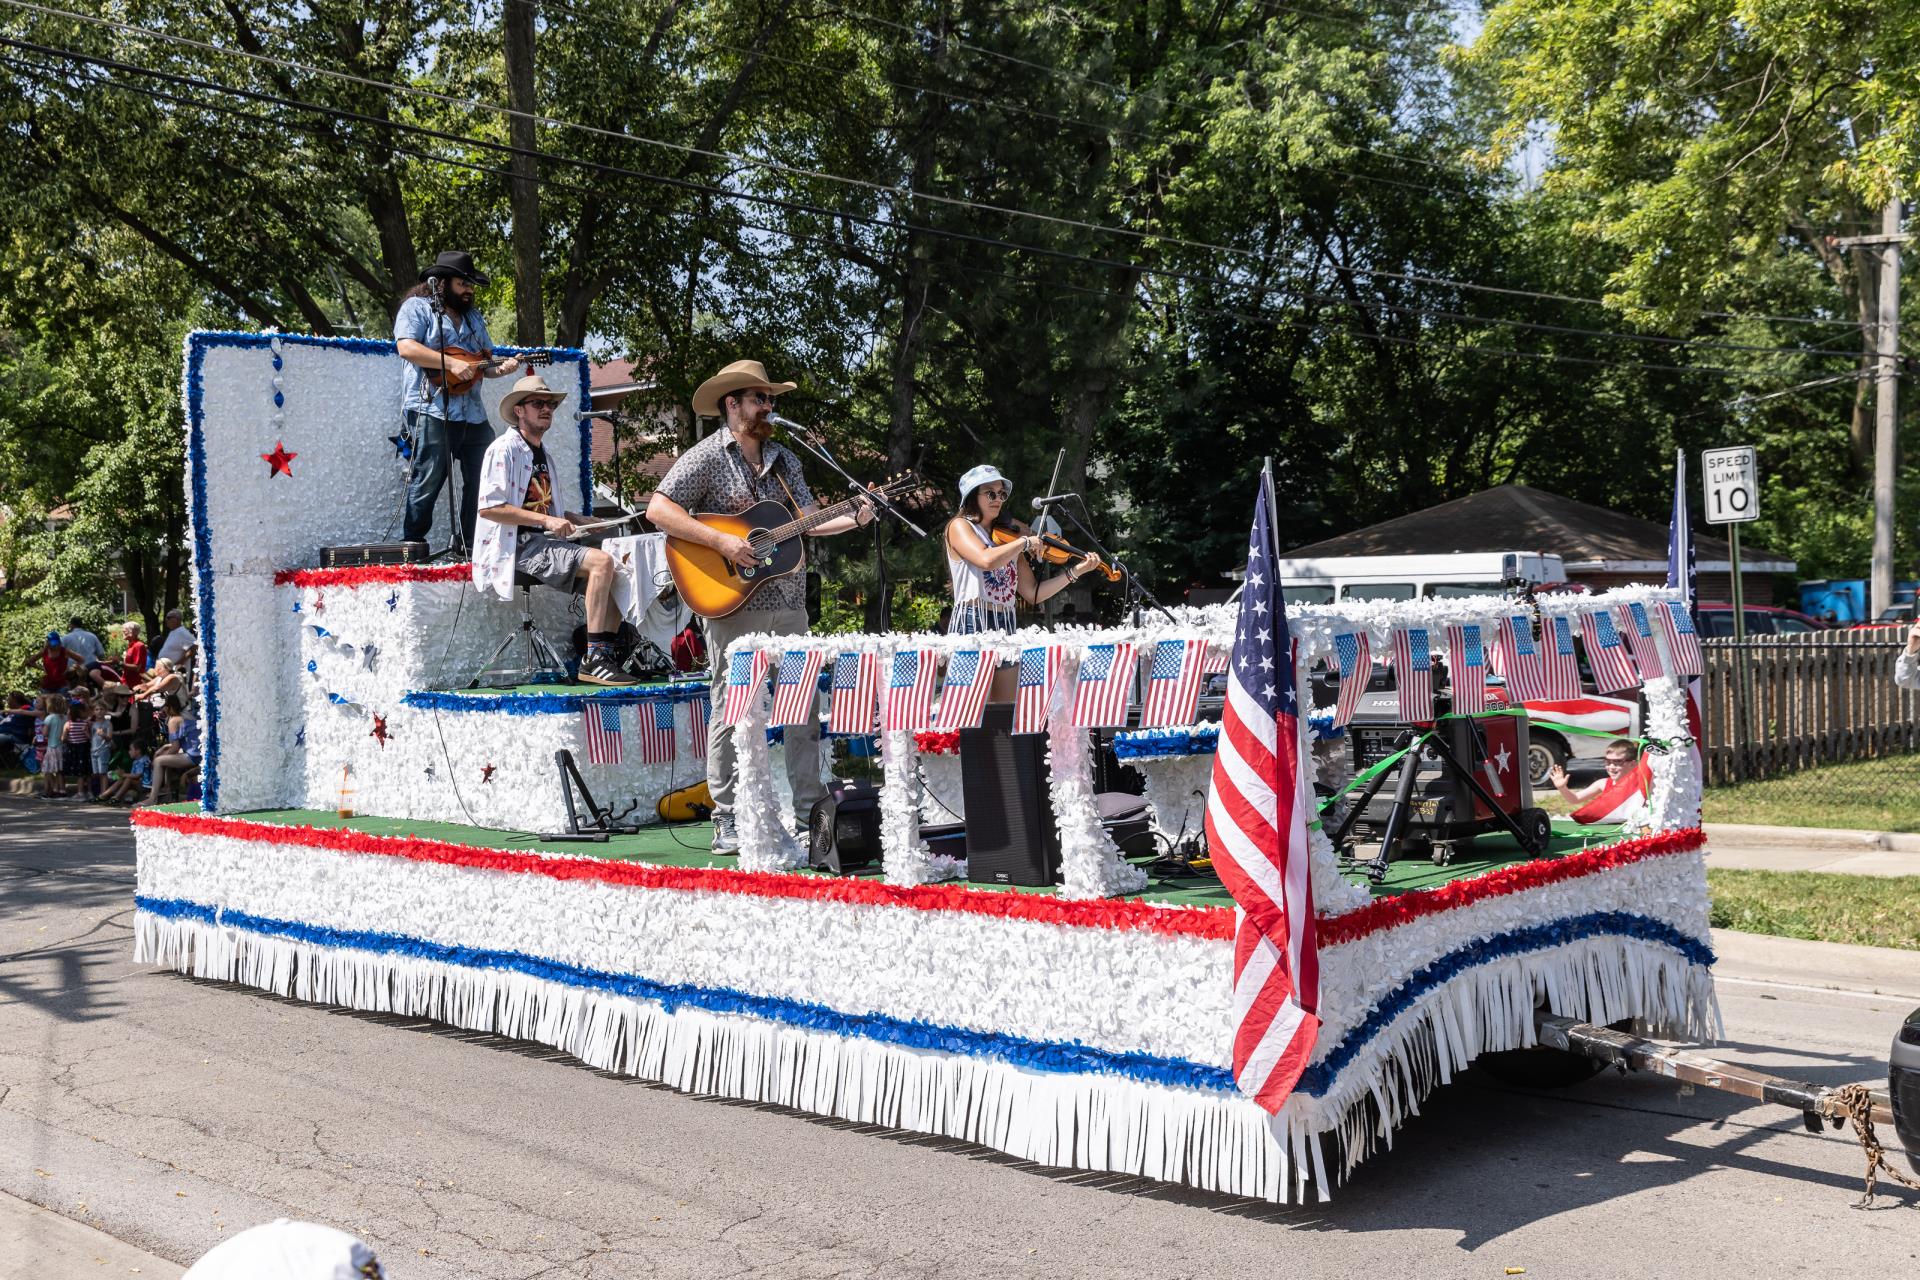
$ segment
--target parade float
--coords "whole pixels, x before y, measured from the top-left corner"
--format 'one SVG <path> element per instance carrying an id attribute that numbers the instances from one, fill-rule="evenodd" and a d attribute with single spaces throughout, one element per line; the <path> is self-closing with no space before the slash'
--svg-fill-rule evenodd
<path id="1" fill-rule="evenodd" d="M 1186 610 L 1131 626 L 968 637 L 916 634 L 745 637 L 726 654 L 726 690 L 687 680 L 613 690 L 464 687 L 527 611 L 556 640 L 571 627 L 568 597 L 544 590 L 507 602 L 475 591 L 464 564 L 319 567 L 320 547 L 378 541 L 398 512 L 404 476 L 393 439 L 399 360 L 386 342 L 197 332 L 186 342 L 184 390 L 205 755 L 200 803 L 137 812 L 136 960 L 317 1002 L 416 1016 L 552 1045 L 596 1067 L 714 1094 L 974 1142 L 1043 1164 L 1124 1173 L 1274 1201 L 1325 1195 L 1454 1074 L 1483 1054 L 1534 1046 L 1539 1015 L 1709 1037 L 1716 1027 L 1697 771 L 1681 679 L 1691 632 L 1664 590 L 1289 607 L 1295 687 L 1330 668 L 1352 692 L 1384 661 L 1400 675 L 1401 720 L 1417 728 L 1452 718 L 1432 677 L 1446 666 L 1457 708 L 1467 670 L 1537 659 L 1552 679 L 1576 635 L 1606 644 L 1613 685 L 1645 696 L 1645 784 L 1627 826 L 1548 825 L 1535 845 L 1500 830 L 1449 843 L 1447 858 L 1404 858 L 1360 871 L 1329 837 L 1335 815 L 1390 767 L 1357 755 L 1350 696 L 1292 721 L 1327 805 L 1305 831 L 1317 942 L 1319 1033 L 1304 1071 L 1276 1113 L 1241 1093 L 1234 1075 L 1236 900 L 1217 876 L 1117 845 L 1095 796 L 1095 735 L 1142 777 L 1160 855 L 1200 844 L 1219 731 L 1195 718 L 1193 688 L 1234 651 L 1237 609 Z M 926 838 L 936 821 L 988 821 L 973 787 L 960 805 L 951 736 L 980 714 L 980 669 L 1019 664 L 1015 729 L 1044 736 L 1045 796 L 1060 874 L 1043 887 L 975 883 L 955 841 Z M 786 825 L 775 719 L 814 715 L 878 756 L 879 858 L 839 875 L 810 866 L 806 841 Z M 570 843 L 564 752 L 593 793 L 649 818 L 657 798 L 701 778 L 704 736 L 718 717 L 738 732 L 740 856 L 712 856 L 704 827 L 652 823 L 594 844 Z M 591 505 L 586 424 L 547 439 L 570 507 Z M 1487 745 L 1483 798 L 1526 782 Z M 585 358 L 560 352 L 549 381 L 585 397 Z M 1467 719 L 1519 718 L 1491 692 Z M 810 680 L 800 713 L 775 691 Z"/>

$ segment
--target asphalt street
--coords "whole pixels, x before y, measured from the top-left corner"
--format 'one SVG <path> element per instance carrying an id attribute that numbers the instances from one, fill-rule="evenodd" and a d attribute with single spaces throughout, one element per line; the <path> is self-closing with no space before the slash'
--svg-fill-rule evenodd
<path id="1" fill-rule="evenodd" d="M 1034 1167 L 979 1148 L 674 1091 L 592 1070 L 543 1047 L 398 1018 L 295 1003 L 257 992 L 131 964 L 132 840 L 123 814 L 0 798 L 0 1191 L 180 1265 L 242 1227 L 283 1216 L 329 1221 L 374 1243 L 395 1280 L 454 1277 L 1049 1276 L 1202 1277 L 1394 1273 L 1427 1276 L 1686 1276 L 1693 1280 L 1920 1274 L 1920 1195 L 1894 1188 L 1871 1209 L 1856 1209 L 1864 1160 L 1849 1135 L 1804 1133 L 1798 1115 L 1640 1077 L 1606 1076 L 1564 1093 L 1517 1092 L 1472 1072 L 1446 1087 L 1327 1204 L 1281 1208 L 1134 1180 Z M 1912 999 L 1826 990 L 1722 970 L 1727 1056 L 1826 1084 L 1883 1077 L 1887 1045 Z M 126 1275 L 138 1264 L 81 1258 L 89 1231 L 77 1245 L 0 1276 Z"/>

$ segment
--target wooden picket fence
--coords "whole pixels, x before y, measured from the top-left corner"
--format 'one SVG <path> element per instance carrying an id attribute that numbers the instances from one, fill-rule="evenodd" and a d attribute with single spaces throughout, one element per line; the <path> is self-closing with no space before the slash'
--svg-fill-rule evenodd
<path id="1" fill-rule="evenodd" d="M 1760 779 L 1828 763 L 1872 758 L 1920 750 L 1920 693 L 1899 688 L 1893 682 L 1894 661 L 1904 645 L 1904 632 L 1893 627 L 1787 636 L 1705 639 L 1704 709 L 1708 786 Z M 1750 698 L 1742 716 L 1736 683 L 1743 665 Z"/>

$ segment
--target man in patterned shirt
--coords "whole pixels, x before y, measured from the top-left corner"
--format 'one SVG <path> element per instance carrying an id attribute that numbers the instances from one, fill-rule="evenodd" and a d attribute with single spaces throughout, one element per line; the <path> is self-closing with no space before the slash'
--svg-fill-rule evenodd
<path id="1" fill-rule="evenodd" d="M 743 567 L 758 563 L 746 539 L 711 529 L 693 518 L 692 512 L 734 514 L 764 500 L 776 500 L 799 516 L 818 509 L 794 453 L 771 441 L 774 397 L 795 388 L 793 383 L 772 383 L 760 362 L 744 360 L 731 364 L 700 385 L 691 402 L 697 415 L 722 417 L 725 426 L 683 453 L 650 497 L 646 517 L 662 532 L 715 549 Z M 734 817 L 735 757 L 733 728 L 722 724 L 718 706 L 724 695 L 724 650 L 735 638 L 752 633 L 802 634 L 807 631 L 804 572 L 795 572 L 767 581 L 737 613 L 704 621 L 713 702 L 707 744 L 707 780 L 714 806 L 714 851 L 724 854 L 738 852 Z M 825 794 L 820 781 L 818 722 L 811 721 L 784 729 L 784 754 L 799 826 L 804 827 L 814 804 Z M 812 531 L 815 536 L 835 535 L 872 522 L 874 510 L 863 500 L 855 515 L 826 522 Z"/>

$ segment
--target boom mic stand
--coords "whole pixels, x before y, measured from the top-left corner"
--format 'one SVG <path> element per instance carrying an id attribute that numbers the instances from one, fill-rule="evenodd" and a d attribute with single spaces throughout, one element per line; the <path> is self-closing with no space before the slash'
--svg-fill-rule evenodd
<path id="1" fill-rule="evenodd" d="M 1045 504 L 1048 512 L 1060 511 L 1079 534 L 1081 541 L 1098 556 L 1121 571 L 1127 607 L 1131 615 L 1131 625 L 1138 627 L 1144 606 L 1149 606 L 1166 616 L 1168 622 L 1178 622 L 1170 612 L 1132 572 L 1125 563 L 1106 549 L 1088 526 L 1073 512 L 1071 502 L 1085 502 L 1076 495 L 1067 495 L 1055 500 L 1047 500 Z"/>
<path id="2" fill-rule="evenodd" d="M 829 468 L 844 480 L 857 496 L 865 496 L 874 503 L 877 511 L 889 514 L 917 538 L 924 539 L 929 535 L 886 497 L 863 486 L 840 464 L 823 438 L 816 432 L 785 419 L 780 419 L 775 423 L 786 428 L 790 440 Z M 873 526 L 878 582 L 877 590 L 883 618 L 891 618 L 891 582 L 887 570 L 879 519 L 877 514 Z"/>

